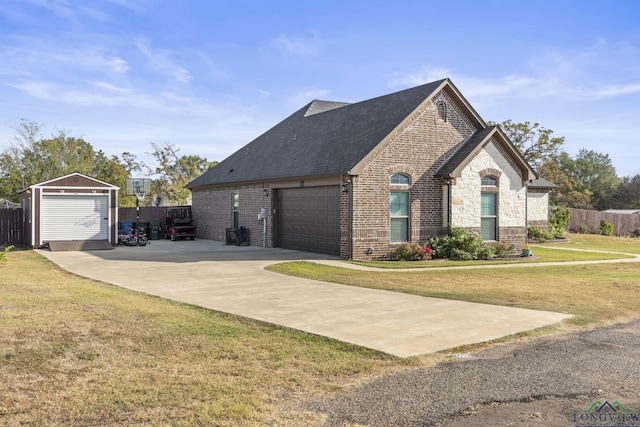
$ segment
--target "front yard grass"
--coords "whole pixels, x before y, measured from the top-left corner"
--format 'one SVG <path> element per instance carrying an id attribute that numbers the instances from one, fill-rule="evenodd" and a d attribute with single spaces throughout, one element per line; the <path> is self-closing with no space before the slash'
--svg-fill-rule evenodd
<path id="1" fill-rule="evenodd" d="M 0 272 L 0 425 L 220 425 L 319 425 L 322 421 L 317 414 L 297 413 L 289 403 L 300 396 L 327 393 L 406 366 L 433 364 L 454 352 L 479 349 L 488 344 L 473 345 L 432 356 L 401 360 L 378 352 L 285 328 L 137 293 L 70 274 L 33 251 L 11 251 Z M 640 314 L 640 263 L 546 266 L 534 265 L 512 269 L 425 270 L 421 271 L 361 271 L 302 262 L 271 265 L 272 271 L 331 282 L 443 298 L 570 313 L 575 317 L 555 326 L 505 339 L 563 332 L 635 318 Z M 586 248 L 614 250 L 622 242 L 626 253 L 640 253 L 640 239 L 629 241 L 608 237 L 603 241 L 591 240 L 573 244 Z M 533 251 L 541 257 L 579 257 L 577 252 L 548 249 L 543 245 Z"/>
<path id="2" fill-rule="evenodd" d="M 570 242 L 561 245 L 568 248 L 584 249 L 608 251 L 635 254 L 640 254 L 640 238 L 630 238 L 606 236 L 591 234 L 568 234 L 567 236 L 570 240 Z"/>
<path id="3" fill-rule="evenodd" d="M 252 425 L 278 424 L 275 406 L 300 393 L 324 393 L 354 381 L 411 363 L 363 348 L 289 329 L 145 295 L 76 276 L 66 272 L 33 251 L 14 251 L 8 254 L 8 262 L 0 264 L 0 425 L 66 426 L 87 425 L 175 425 L 179 426 Z"/>

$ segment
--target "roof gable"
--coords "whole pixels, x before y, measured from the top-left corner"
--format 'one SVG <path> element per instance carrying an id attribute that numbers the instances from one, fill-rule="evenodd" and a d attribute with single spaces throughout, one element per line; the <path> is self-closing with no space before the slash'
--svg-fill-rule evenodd
<path id="1" fill-rule="evenodd" d="M 530 181 L 538 178 L 536 173 L 513 144 L 509 140 L 499 126 L 495 125 L 477 131 L 464 141 L 449 159 L 436 172 L 435 176 L 447 179 L 457 178 L 461 176 L 462 171 L 477 154 L 494 138 L 497 143 L 504 149 L 510 158 L 521 171 L 523 179 Z"/>
<path id="2" fill-rule="evenodd" d="M 43 187 L 81 187 L 102 188 L 119 189 L 119 187 L 99 180 L 77 172 L 75 172 L 70 174 L 55 178 L 29 186 L 26 188 Z M 19 190 L 19 193 L 24 191 L 27 189 Z"/>

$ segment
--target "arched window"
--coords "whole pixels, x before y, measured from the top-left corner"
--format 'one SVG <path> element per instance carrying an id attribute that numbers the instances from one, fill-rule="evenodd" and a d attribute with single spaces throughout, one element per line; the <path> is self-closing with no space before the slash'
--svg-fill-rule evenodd
<path id="1" fill-rule="evenodd" d="M 437 103 L 437 109 L 438 119 L 446 122 L 447 118 L 447 107 L 445 101 L 441 101 Z"/>
<path id="2" fill-rule="evenodd" d="M 486 175 L 481 178 L 481 184 L 482 188 L 481 195 L 481 235 L 484 240 L 498 240 L 498 179 L 491 175 Z"/>
<path id="3" fill-rule="evenodd" d="M 410 185 L 410 177 L 404 174 L 395 174 L 390 177 L 390 184 L 406 185 Z"/>
<path id="4" fill-rule="evenodd" d="M 498 182 L 498 179 L 493 176 L 489 175 L 485 175 L 487 176 L 482 177 L 481 181 L 481 185 L 484 186 L 497 186 Z"/>
<path id="5" fill-rule="evenodd" d="M 403 174 L 395 174 L 390 177 L 391 190 L 390 193 L 390 242 L 397 243 L 409 241 L 410 195 L 409 189 L 410 187 L 410 177 Z"/>

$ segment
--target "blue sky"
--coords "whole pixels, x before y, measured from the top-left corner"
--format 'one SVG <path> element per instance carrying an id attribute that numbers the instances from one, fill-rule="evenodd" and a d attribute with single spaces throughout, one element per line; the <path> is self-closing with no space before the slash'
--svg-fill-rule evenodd
<path id="1" fill-rule="evenodd" d="M 0 149 L 10 145 L 21 117 L 43 124 L 45 137 L 61 128 L 113 156 L 128 150 L 146 161 L 151 142 L 176 144 L 183 154 L 193 154 L 219 161 L 314 99 L 357 102 L 449 76 L 485 121 L 534 121 L 566 138 L 564 149 L 574 156 L 581 147 L 609 154 L 620 177 L 640 174 L 640 0 L 434 1 L 367 1 L 118 0 L 1 0 L 0 5 Z"/>

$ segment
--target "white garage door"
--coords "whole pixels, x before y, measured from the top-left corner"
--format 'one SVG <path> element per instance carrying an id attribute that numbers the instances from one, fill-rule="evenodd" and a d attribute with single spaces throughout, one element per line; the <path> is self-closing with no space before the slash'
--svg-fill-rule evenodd
<path id="1" fill-rule="evenodd" d="M 108 197 L 104 195 L 70 195 L 61 194 L 57 195 L 44 195 L 42 200 L 41 217 L 41 238 L 43 242 L 50 241 L 73 240 L 108 240 L 109 231 L 108 224 Z"/>

